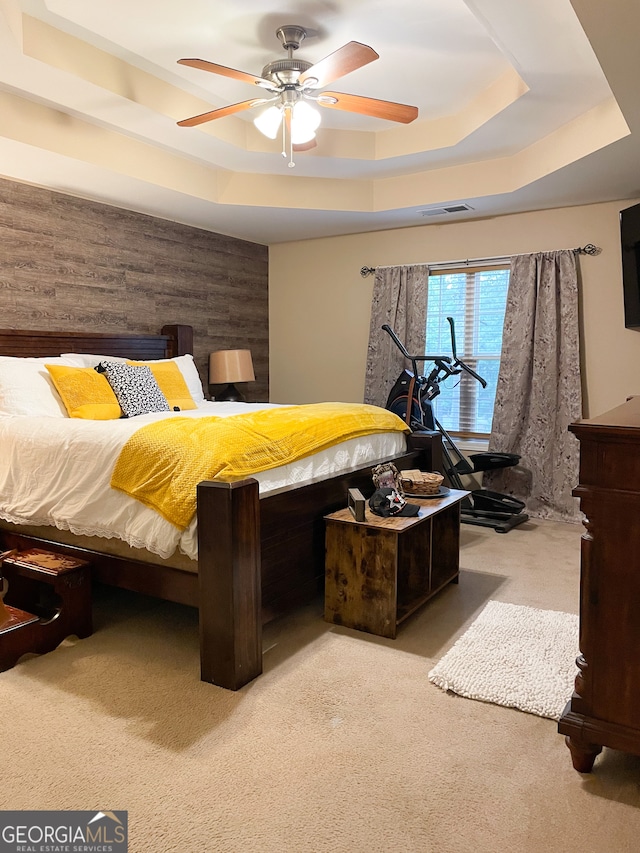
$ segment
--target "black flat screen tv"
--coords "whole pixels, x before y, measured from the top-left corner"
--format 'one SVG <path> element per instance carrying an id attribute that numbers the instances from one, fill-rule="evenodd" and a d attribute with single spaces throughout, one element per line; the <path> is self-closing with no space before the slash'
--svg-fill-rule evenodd
<path id="1" fill-rule="evenodd" d="M 622 258 L 622 269 L 625 316 L 625 327 L 635 329 L 640 329 L 640 203 L 620 211 L 620 223 Z"/>

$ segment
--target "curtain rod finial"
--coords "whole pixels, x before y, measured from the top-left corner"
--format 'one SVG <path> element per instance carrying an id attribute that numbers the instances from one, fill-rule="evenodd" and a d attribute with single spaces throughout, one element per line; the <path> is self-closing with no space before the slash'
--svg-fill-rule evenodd
<path id="1" fill-rule="evenodd" d="M 360 271 L 360 273 L 362 277 L 366 277 L 375 273 L 375 269 L 376 268 L 363 266 Z"/>
<path id="2" fill-rule="evenodd" d="M 584 254 L 592 256 L 600 254 L 603 250 L 599 247 L 598 247 L 591 243 L 589 243 L 580 248 L 576 251 L 580 254 Z"/>

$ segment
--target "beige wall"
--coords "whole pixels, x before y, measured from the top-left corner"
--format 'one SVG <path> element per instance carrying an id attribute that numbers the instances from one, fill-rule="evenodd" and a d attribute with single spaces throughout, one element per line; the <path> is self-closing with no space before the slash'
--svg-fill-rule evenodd
<path id="1" fill-rule="evenodd" d="M 328 400 L 362 402 L 373 277 L 360 277 L 361 266 L 408 264 L 516 254 L 575 247 L 593 243 L 603 249 L 599 256 L 580 256 L 581 279 L 582 337 L 585 416 L 599 414 L 624 401 L 626 395 L 640 393 L 640 331 L 625 329 L 624 319 L 618 211 L 633 204 L 634 200 L 518 214 L 483 220 L 433 225 L 274 245 L 270 250 L 270 359 L 271 401 L 301 403 Z"/>

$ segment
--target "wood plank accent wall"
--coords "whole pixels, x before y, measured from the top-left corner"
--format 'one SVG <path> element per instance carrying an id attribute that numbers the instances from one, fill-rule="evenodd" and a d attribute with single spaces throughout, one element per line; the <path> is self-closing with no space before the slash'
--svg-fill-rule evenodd
<path id="1" fill-rule="evenodd" d="M 165 323 L 192 324 L 196 362 L 207 392 L 208 352 L 229 348 L 251 349 L 257 381 L 243 388 L 248 400 L 267 401 L 269 396 L 268 247 L 79 198 L 7 180 L 0 180 L 0 327 L 20 329 L 158 333 Z"/>

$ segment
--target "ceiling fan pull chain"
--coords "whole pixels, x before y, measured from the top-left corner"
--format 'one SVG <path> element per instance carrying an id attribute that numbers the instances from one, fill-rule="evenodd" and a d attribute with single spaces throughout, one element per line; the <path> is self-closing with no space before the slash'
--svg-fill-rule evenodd
<path id="1" fill-rule="evenodd" d="M 281 154 L 284 159 L 287 155 L 286 150 L 286 123 L 283 112 L 282 125 L 282 149 Z"/>
<path id="2" fill-rule="evenodd" d="M 289 158 L 288 167 L 291 168 L 295 167 L 295 163 L 293 160 L 293 145 L 292 122 L 292 106 L 289 104 L 285 104 L 283 109 L 282 132 L 283 136 L 282 151 L 283 158 L 287 158 L 287 134 L 288 132 L 289 152 Z"/>
<path id="3" fill-rule="evenodd" d="M 288 167 L 291 168 L 295 167 L 295 163 L 293 160 L 293 145 L 292 134 L 290 131 L 289 138 L 289 160 Z"/>

